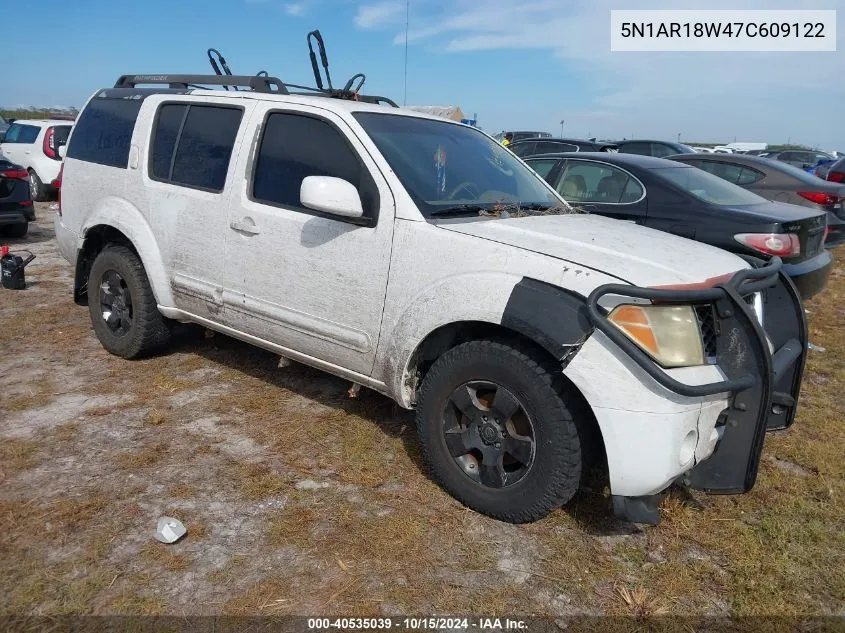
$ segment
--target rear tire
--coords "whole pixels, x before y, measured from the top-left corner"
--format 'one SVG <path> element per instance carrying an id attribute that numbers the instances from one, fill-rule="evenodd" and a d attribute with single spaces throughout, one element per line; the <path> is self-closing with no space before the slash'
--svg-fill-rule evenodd
<path id="1" fill-rule="evenodd" d="M 552 374 L 529 353 L 509 344 L 487 341 L 472 341 L 449 350 L 434 363 L 423 381 L 418 402 L 416 420 L 424 458 L 435 481 L 463 504 L 483 514 L 512 523 L 532 522 L 542 518 L 571 499 L 579 487 L 582 471 L 581 441 L 572 415 L 553 382 Z"/>
<path id="2" fill-rule="evenodd" d="M 3 230 L 4 234 L 10 237 L 17 238 L 22 238 L 26 236 L 28 232 L 28 222 L 23 223 L 10 225 L 6 226 Z"/>
<path id="3" fill-rule="evenodd" d="M 31 197 L 34 202 L 42 202 L 47 200 L 47 192 L 45 186 L 37 174 L 34 170 L 29 170 L 29 180 Z"/>
<path id="4" fill-rule="evenodd" d="M 98 254 L 91 268 L 88 280 L 88 305 L 94 331 L 104 348 L 112 354 L 129 359 L 145 355 L 166 345 L 171 339 L 171 323 L 158 310 L 156 301 L 143 266 L 137 255 L 126 246 L 110 245 Z"/>

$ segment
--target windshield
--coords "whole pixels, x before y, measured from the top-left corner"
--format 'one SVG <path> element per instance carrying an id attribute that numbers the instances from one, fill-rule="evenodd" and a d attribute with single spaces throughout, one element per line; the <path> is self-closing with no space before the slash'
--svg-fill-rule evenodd
<path id="1" fill-rule="evenodd" d="M 685 166 L 652 169 L 655 176 L 665 179 L 698 199 L 711 204 L 722 206 L 751 205 L 767 203 L 767 200 L 719 177 L 697 168 Z"/>
<path id="2" fill-rule="evenodd" d="M 354 115 L 383 155 L 424 216 L 428 218 L 453 211 L 471 214 L 507 207 L 544 209 L 564 205 L 528 167 L 524 166 L 510 151 L 473 128 L 434 120 L 380 113 L 359 112 Z"/>

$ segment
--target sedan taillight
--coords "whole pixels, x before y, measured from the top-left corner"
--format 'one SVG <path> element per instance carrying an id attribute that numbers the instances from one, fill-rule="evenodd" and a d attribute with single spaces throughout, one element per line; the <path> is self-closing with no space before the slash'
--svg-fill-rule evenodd
<path id="1" fill-rule="evenodd" d="M 800 240 L 798 234 L 764 233 L 746 233 L 734 235 L 734 238 L 740 243 L 751 248 L 756 251 L 767 255 L 783 257 L 791 257 L 801 254 L 801 249 Z"/>
<path id="2" fill-rule="evenodd" d="M 828 175 L 827 180 L 833 182 L 841 183 L 845 183 L 845 172 L 835 172 L 831 171 Z"/>
<path id="3" fill-rule="evenodd" d="M 21 180 L 28 181 L 29 177 L 28 171 L 24 169 L 15 169 L 13 170 L 0 171 L 0 177 L 4 178 Z"/>
<path id="4" fill-rule="evenodd" d="M 799 196 L 816 204 L 823 206 L 829 206 L 837 204 L 840 199 L 839 197 L 831 194 L 820 192 L 797 192 Z"/>

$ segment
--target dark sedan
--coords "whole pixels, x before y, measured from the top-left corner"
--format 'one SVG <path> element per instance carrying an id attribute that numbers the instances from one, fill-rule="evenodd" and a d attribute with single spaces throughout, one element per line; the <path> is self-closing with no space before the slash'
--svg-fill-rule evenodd
<path id="1" fill-rule="evenodd" d="M 760 155 L 770 159 L 786 163 L 801 169 L 807 169 L 813 167 L 821 161 L 835 158 L 830 154 L 824 152 L 809 150 L 781 150 L 779 151 L 771 151 Z"/>
<path id="2" fill-rule="evenodd" d="M 519 157 L 534 155 L 559 153 L 566 152 L 585 152 L 614 151 L 618 148 L 615 143 L 590 140 L 551 138 L 536 138 L 513 142 L 507 147 Z"/>
<path id="3" fill-rule="evenodd" d="M 826 247 L 833 247 L 845 242 L 845 184 L 826 181 L 789 164 L 756 156 L 740 155 L 724 155 L 687 154 L 671 157 L 672 160 L 700 168 L 770 200 L 799 205 L 827 212 L 828 231 L 825 243 Z"/>
<path id="4" fill-rule="evenodd" d="M 524 159 L 557 190 L 565 200 L 589 212 L 629 221 L 713 245 L 738 254 L 765 259 L 777 255 L 784 261 L 786 271 L 792 278 L 804 298 L 809 298 L 824 288 L 832 266 L 832 256 L 823 246 L 826 224 L 826 213 L 812 209 L 770 201 L 702 170 L 665 159 L 618 153 L 573 153 L 532 157 Z"/>
<path id="5" fill-rule="evenodd" d="M 28 231 L 28 223 L 35 220 L 34 206 L 30 195 L 29 176 L 28 171 L 21 166 L 0 158 L 0 232 L 5 235 L 13 237 L 24 237 Z"/>
<path id="6" fill-rule="evenodd" d="M 624 153 L 658 157 L 665 157 L 671 155 L 690 153 L 695 152 L 691 147 L 683 144 L 669 141 L 631 139 L 616 142 L 619 152 Z"/>

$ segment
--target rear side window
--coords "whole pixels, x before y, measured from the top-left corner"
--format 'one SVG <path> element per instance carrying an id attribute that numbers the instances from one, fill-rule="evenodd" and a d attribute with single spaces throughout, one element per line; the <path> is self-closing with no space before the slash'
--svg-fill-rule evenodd
<path id="1" fill-rule="evenodd" d="M 14 123 L 8 128 L 4 142 L 9 143 L 31 144 L 35 142 L 40 132 L 40 128 L 36 126 Z"/>
<path id="2" fill-rule="evenodd" d="M 652 146 L 651 155 L 657 157 L 663 157 L 668 156 L 675 155 L 680 152 L 673 147 L 665 144 L 659 143 L 652 143 L 651 146 Z"/>
<path id="3" fill-rule="evenodd" d="M 762 179 L 765 175 L 764 173 L 750 167 L 744 166 L 741 171 L 735 184 L 742 185 L 747 185 L 755 183 Z"/>
<path id="4" fill-rule="evenodd" d="M 527 163 L 535 172 L 545 180 L 556 164 L 557 164 L 557 160 L 553 159 L 541 159 L 537 160 L 529 160 Z"/>
<path id="5" fill-rule="evenodd" d="M 154 130 L 150 164 L 151 178 L 173 184 L 217 192 L 223 190 L 235 141 L 242 117 L 243 112 L 240 108 L 186 104 L 164 104 L 159 111 Z"/>
<path id="6" fill-rule="evenodd" d="M 567 169 L 559 175 L 556 189 L 567 202 L 584 202 L 610 204 L 622 204 L 635 202 L 642 198 L 644 192 L 640 184 L 623 171 L 607 164 L 600 163 L 576 161 L 570 160 Z"/>
<path id="7" fill-rule="evenodd" d="M 566 143 L 552 142 L 545 141 L 543 142 L 538 142 L 535 153 L 540 154 L 544 154 L 562 152 L 576 152 L 580 150 L 578 146 Z"/>
<path id="8" fill-rule="evenodd" d="M 68 147 L 66 157 L 108 166 L 126 168 L 128 163 L 129 149 L 136 119 L 142 103 L 142 99 L 124 99 L 95 97 L 89 103 L 77 120 Z"/>
<path id="9" fill-rule="evenodd" d="M 365 216 L 371 220 L 377 216 L 378 198 L 376 186 L 368 171 L 337 129 L 329 123 L 320 119 L 301 115 L 276 112 L 270 114 L 265 124 L 254 172 L 252 196 L 257 201 L 292 208 L 316 215 L 320 213 L 303 207 L 300 200 L 300 189 L 302 181 L 309 176 L 329 176 L 343 179 L 356 186 L 360 194 Z"/>
<path id="10" fill-rule="evenodd" d="M 536 146 L 536 142 L 526 142 L 514 143 L 508 147 L 515 155 L 521 157 L 530 155 L 534 153 L 534 149 Z"/>
<path id="11" fill-rule="evenodd" d="M 628 153 L 642 155 L 651 155 L 651 144 L 646 142 L 631 142 L 622 144 L 619 151 L 622 153 Z"/>

